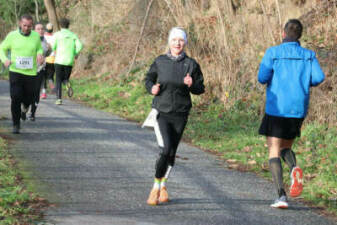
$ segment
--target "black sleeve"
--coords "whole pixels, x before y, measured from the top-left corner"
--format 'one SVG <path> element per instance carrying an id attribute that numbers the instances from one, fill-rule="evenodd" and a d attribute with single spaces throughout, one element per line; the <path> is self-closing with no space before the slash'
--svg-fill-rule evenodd
<path id="1" fill-rule="evenodd" d="M 192 86 L 190 87 L 190 91 L 192 94 L 199 95 L 205 92 L 204 81 L 202 72 L 198 63 L 194 62 L 194 67 L 191 76 L 193 80 Z"/>
<path id="2" fill-rule="evenodd" d="M 146 75 L 145 80 L 145 86 L 147 90 L 150 94 L 152 94 L 151 91 L 154 84 L 156 84 L 158 75 L 157 72 L 157 68 L 156 61 L 153 61 L 155 62 L 151 65 L 149 70 Z"/>

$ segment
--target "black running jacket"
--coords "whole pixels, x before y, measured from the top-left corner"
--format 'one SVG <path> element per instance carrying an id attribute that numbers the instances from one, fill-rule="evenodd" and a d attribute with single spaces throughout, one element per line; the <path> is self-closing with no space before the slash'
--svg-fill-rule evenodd
<path id="1" fill-rule="evenodd" d="M 151 94 L 152 86 L 159 82 L 160 86 L 160 92 L 154 98 L 151 106 L 160 112 L 169 113 L 188 113 L 192 105 L 190 93 L 198 95 L 204 93 L 203 75 L 199 65 L 195 60 L 186 55 L 182 58 L 176 61 L 165 55 L 161 55 L 157 57 L 146 75 L 145 84 L 147 91 Z M 193 82 L 190 88 L 184 84 L 184 79 L 188 72 L 192 78 Z"/>

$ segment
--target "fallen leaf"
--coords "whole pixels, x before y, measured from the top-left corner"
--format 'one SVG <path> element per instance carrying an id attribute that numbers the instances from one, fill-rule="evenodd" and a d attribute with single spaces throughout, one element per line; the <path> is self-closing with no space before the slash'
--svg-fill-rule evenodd
<path id="1" fill-rule="evenodd" d="M 246 152 L 251 152 L 252 148 L 251 146 L 247 146 L 243 148 L 243 151 Z"/>
<path id="2" fill-rule="evenodd" d="M 264 162 L 261 166 L 262 170 L 267 171 L 269 170 L 269 163 L 268 162 Z"/>
<path id="3" fill-rule="evenodd" d="M 307 181 L 311 180 L 316 177 L 316 174 L 310 174 L 308 173 L 304 175 L 304 176 Z"/>
<path id="4" fill-rule="evenodd" d="M 226 163 L 233 164 L 237 162 L 237 160 L 235 159 L 229 159 L 225 161 L 228 162 Z"/>
<path id="5" fill-rule="evenodd" d="M 256 165 L 258 163 L 254 160 L 249 160 L 248 163 L 250 165 Z"/>
<path id="6" fill-rule="evenodd" d="M 239 168 L 239 164 L 230 164 L 228 167 L 228 168 L 233 169 L 238 169 Z"/>

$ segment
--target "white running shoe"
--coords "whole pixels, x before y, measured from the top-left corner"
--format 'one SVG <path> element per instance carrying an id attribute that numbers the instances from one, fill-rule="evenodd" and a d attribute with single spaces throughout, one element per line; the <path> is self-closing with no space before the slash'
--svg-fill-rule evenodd
<path id="1" fill-rule="evenodd" d="M 275 200 L 273 204 L 269 205 L 273 208 L 287 209 L 288 208 L 288 204 L 287 197 L 284 195 Z"/>

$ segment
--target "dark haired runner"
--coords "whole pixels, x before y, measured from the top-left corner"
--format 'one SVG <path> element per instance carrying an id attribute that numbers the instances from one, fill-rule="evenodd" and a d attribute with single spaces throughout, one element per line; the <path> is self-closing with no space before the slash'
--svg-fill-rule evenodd
<path id="1" fill-rule="evenodd" d="M 277 46 L 272 47 L 267 50 L 260 65 L 258 76 L 258 81 L 263 84 L 267 84 L 265 114 L 258 133 L 266 136 L 269 153 L 269 167 L 279 196 L 271 206 L 275 208 L 288 208 L 288 203 L 283 181 L 283 171 L 280 156 L 289 167 L 291 172 L 290 177 L 291 177 L 290 196 L 295 197 L 301 194 L 303 187 L 303 173 L 301 169 L 296 163 L 296 157 L 292 147 L 295 138 L 300 136 L 300 131 L 302 123 L 307 113 L 309 103 L 310 87 L 319 85 L 324 80 L 324 76 L 314 52 L 300 46 L 299 40 L 302 34 L 303 27 L 299 20 L 292 19 L 287 22 L 284 28 L 283 37 L 283 43 Z"/>
<path id="2" fill-rule="evenodd" d="M 33 99 L 37 76 L 37 64 L 42 64 L 44 59 L 42 55 L 43 51 L 41 44 L 40 36 L 36 31 L 32 31 L 33 23 L 33 18 L 29 15 L 24 15 L 20 18 L 19 25 L 19 29 L 11 32 L 7 36 L 0 46 L 0 58 L 4 63 L 5 67 L 9 67 L 10 92 L 11 98 L 11 109 L 13 124 L 13 133 L 18 134 L 20 131 L 20 116 L 24 121 L 26 118 L 26 113 Z M 7 54 L 10 50 L 11 54 L 11 58 L 7 58 Z"/>
<path id="3" fill-rule="evenodd" d="M 61 30 L 54 34 L 54 42 L 52 47 L 55 52 L 55 65 L 54 63 L 56 74 L 56 95 L 57 99 L 55 104 L 60 105 L 62 104 L 62 84 L 63 82 L 66 86 L 67 91 L 69 98 L 74 94 L 69 81 L 71 73 L 75 58 L 79 53 L 82 50 L 83 46 L 77 35 L 76 35 L 68 29 L 70 21 L 64 18 L 60 20 Z"/>

